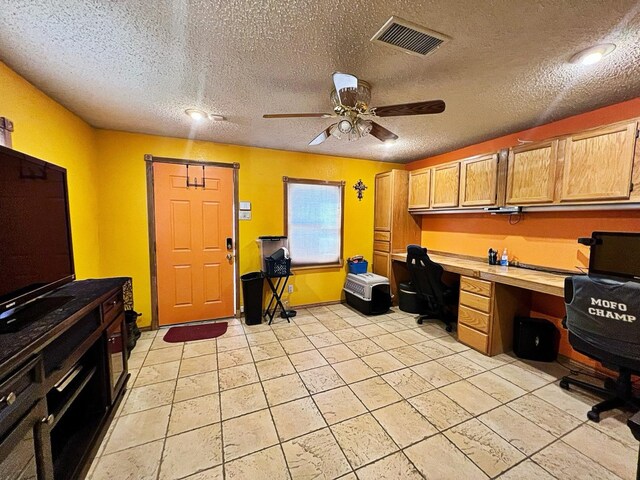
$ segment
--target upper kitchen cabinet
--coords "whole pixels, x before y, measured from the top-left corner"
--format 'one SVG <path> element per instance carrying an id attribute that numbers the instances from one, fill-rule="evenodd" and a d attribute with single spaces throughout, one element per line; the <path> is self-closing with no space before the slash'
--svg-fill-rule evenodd
<path id="1" fill-rule="evenodd" d="M 431 208 L 453 208 L 458 206 L 459 196 L 459 184 L 460 162 L 455 162 L 437 166 L 432 168 L 431 173 L 432 178 L 431 189 Z"/>
<path id="2" fill-rule="evenodd" d="M 498 154 L 492 154 L 464 160 L 460 162 L 460 207 L 468 207 L 491 206 L 496 204 L 497 181 L 498 175 Z"/>
<path id="3" fill-rule="evenodd" d="M 560 202 L 593 202 L 611 200 L 624 200 L 630 197 L 637 127 L 637 121 L 615 125 L 578 134 L 567 138 L 564 153 L 564 159 L 560 192 Z"/>
<path id="4" fill-rule="evenodd" d="M 525 145 L 513 148 L 510 152 L 508 161 L 506 203 L 512 205 L 544 204 L 553 202 L 555 187 L 555 173 L 558 154 L 558 140 Z"/>
<path id="5" fill-rule="evenodd" d="M 409 193 L 408 206 L 409 210 L 424 209 L 429 208 L 430 204 L 431 169 L 421 169 L 410 172 L 409 181 Z"/>

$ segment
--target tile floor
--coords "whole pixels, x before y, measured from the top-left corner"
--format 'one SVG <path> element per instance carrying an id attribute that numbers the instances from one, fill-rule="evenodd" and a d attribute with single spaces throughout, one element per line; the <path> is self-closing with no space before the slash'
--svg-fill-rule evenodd
<path id="1" fill-rule="evenodd" d="M 556 379 L 568 372 L 561 364 L 528 364 L 508 355 L 485 357 L 457 342 L 437 321 L 418 326 L 413 316 L 398 311 L 378 317 L 364 317 L 342 304 L 300 310 L 290 324 L 280 319 L 273 325 L 245 326 L 233 318 L 225 335 L 217 339 L 179 344 L 163 342 L 164 331 L 144 333 L 130 359 L 131 386 L 88 474 L 92 480 L 114 479 L 165 480 L 358 478 L 363 480 L 432 478 L 453 479 L 634 479 L 638 445 L 626 426 L 624 412 L 609 413 L 598 425 L 586 421 L 586 412 L 596 399 L 559 389 Z"/>

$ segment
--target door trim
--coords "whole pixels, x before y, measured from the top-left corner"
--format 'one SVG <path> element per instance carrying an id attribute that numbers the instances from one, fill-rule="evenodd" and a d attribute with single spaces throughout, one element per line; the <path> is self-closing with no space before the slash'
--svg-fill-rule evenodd
<path id="1" fill-rule="evenodd" d="M 239 262 L 240 258 L 239 247 L 239 172 L 240 164 L 236 162 L 230 163 L 203 161 L 162 157 L 156 157 L 150 154 L 145 154 L 144 159 L 146 166 L 147 204 L 150 267 L 152 319 L 151 324 L 151 329 L 156 331 L 159 327 L 158 311 L 157 270 L 156 237 L 155 230 L 155 209 L 153 163 L 165 163 L 186 165 L 207 166 L 227 168 L 233 168 L 233 224 L 235 257 L 234 262 L 234 291 L 235 317 L 240 318 L 240 298 L 239 291 L 240 285 Z"/>

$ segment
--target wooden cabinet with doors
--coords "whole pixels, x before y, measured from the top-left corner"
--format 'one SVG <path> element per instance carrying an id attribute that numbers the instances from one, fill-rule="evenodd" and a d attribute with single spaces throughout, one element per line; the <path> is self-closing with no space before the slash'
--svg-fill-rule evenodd
<path id="1" fill-rule="evenodd" d="M 459 184 L 460 162 L 453 162 L 432 168 L 431 199 L 431 208 L 453 208 L 458 206 L 459 196 Z"/>
<path id="2" fill-rule="evenodd" d="M 594 130 L 571 136 L 566 140 L 559 199 L 563 202 L 615 200 L 627 200 L 630 195 L 637 127 L 637 121 L 625 123 Z"/>
<path id="3" fill-rule="evenodd" d="M 460 162 L 460 207 L 494 206 L 497 201 L 498 158 L 498 154 L 492 154 L 464 160 Z"/>
<path id="4" fill-rule="evenodd" d="M 428 209 L 430 205 L 431 170 L 430 168 L 417 170 L 409 172 L 409 189 L 408 210 Z"/>
<path id="5" fill-rule="evenodd" d="M 419 243 L 421 230 L 419 219 L 414 218 L 408 211 L 409 172 L 401 170 L 391 170 L 391 171 L 378 174 L 375 181 L 374 232 L 374 249 L 372 263 L 372 272 L 389 278 L 392 292 L 395 294 L 398 280 L 403 279 L 396 279 L 392 267 L 391 253 L 405 252 L 408 244 Z"/>
<path id="6" fill-rule="evenodd" d="M 544 204 L 553 202 L 554 196 L 557 156 L 558 158 L 558 139 L 546 142 L 529 144 L 513 148 L 509 154 L 507 170 L 507 181 L 506 204 L 513 205 L 521 205 Z"/>

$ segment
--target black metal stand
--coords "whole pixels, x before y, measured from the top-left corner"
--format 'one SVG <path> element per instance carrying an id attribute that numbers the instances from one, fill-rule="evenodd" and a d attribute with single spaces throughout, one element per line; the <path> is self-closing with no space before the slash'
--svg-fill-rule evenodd
<path id="1" fill-rule="evenodd" d="M 265 277 L 272 292 L 272 296 L 269 302 L 268 306 L 263 315 L 264 317 L 269 319 L 268 324 L 271 324 L 279 306 L 284 317 L 290 324 L 290 320 L 286 313 L 287 311 L 282 303 L 281 299 L 291 274 L 290 272 L 285 276 L 271 277 L 265 274 Z M 274 286 L 273 279 L 277 279 Z"/>

